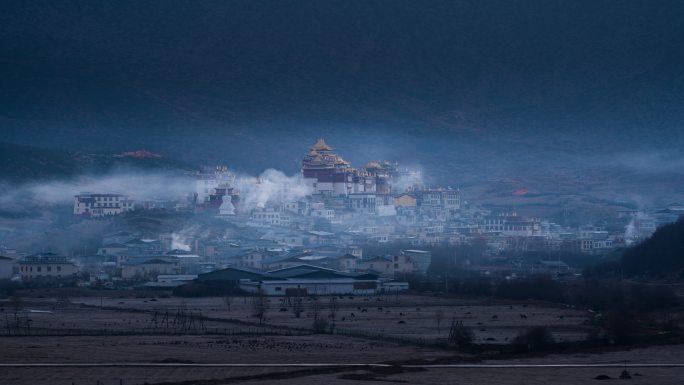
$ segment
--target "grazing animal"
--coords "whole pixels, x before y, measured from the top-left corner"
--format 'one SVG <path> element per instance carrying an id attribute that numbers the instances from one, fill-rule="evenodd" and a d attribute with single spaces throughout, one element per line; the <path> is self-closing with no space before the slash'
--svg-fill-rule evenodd
<path id="1" fill-rule="evenodd" d="M 398 321 L 398 324 L 405 324 L 406 322 L 402 320 Z"/>
<path id="2" fill-rule="evenodd" d="M 498 318 L 498 315 L 493 315 L 492 318 L 492 320 L 498 320 L 499 316 Z"/>
<path id="3" fill-rule="evenodd" d="M 520 318 L 523 319 L 527 319 L 527 315 L 523 314 L 520 314 Z"/>
<path id="4" fill-rule="evenodd" d="M 361 309 L 361 312 L 367 312 L 367 310 L 368 309 L 365 308 Z"/>

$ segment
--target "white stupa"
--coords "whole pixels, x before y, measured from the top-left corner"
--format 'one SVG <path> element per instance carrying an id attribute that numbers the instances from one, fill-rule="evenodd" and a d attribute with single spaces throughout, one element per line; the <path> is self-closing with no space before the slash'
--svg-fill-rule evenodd
<path id="1" fill-rule="evenodd" d="M 219 215 L 224 216 L 236 215 L 235 214 L 235 208 L 231 201 L 231 195 L 227 194 L 222 197 L 222 203 L 220 207 L 219 208 Z"/>

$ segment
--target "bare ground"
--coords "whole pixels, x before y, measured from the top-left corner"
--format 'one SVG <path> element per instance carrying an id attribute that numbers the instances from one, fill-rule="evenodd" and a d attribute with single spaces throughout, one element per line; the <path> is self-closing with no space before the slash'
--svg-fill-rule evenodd
<path id="1" fill-rule="evenodd" d="M 0 369 L 0 384 L 17 385 L 123 384 L 212 385 L 240 383 L 255 384 L 379 384 L 513 384 L 552 383 L 557 384 L 602 383 L 595 376 L 605 375 L 617 380 L 622 368 L 604 368 L 417 368 L 404 365 L 419 363 L 461 363 L 472 357 L 451 351 L 403 345 L 376 339 L 302 333 L 291 335 L 248 335 L 255 321 L 248 300 L 235 298 L 229 311 L 222 298 L 183 299 L 171 298 L 72 298 L 76 306 L 59 308 L 52 299 L 34 299 L 24 301 L 24 311 L 33 320 L 34 332 L 42 327 L 54 330 L 81 328 L 88 331 L 107 330 L 103 335 L 24 336 L 0 337 L 0 364 L 163 363 L 171 366 L 153 367 L 4 367 Z M 461 320 L 475 330 L 478 339 L 495 338 L 498 342 L 531 325 L 548 325 L 557 338 L 581 338 L 590 321 L 590 314 L 576 309 L 535 303 L 515 304 L 499 301 L 482 301 L 406 296 L 398 298 L 369 298 L 359 297 L 338 299 L 337 323 L 339 328 L 390 336 L 411 336 L 428 339 L 445 337 L 451 319 Z M 483 361 L 484 364 L 638 364 L 684 363 L 684 346 L 670 345 L 631 350 L 586 354 L 558 354 L 523 358 Z M 181 307 L 212 319 L 206 322 L 209 328 L 229 328 L 238 332 L 234 335 L 167 335 L 148 332 L 136 335 L 113 335 L 112 331 L 143 330 L 151 324 L 151 309 L 175 311 Z M 296 318 L 285 303 L 273 297 L 266 321 L 275 328 L 309 327 L 312 320 L 312 306 L 308 303 L 301 318 Z M 641 368 L 629 368 L 632 384 L 682 384 L 684 368 Z M 174 364 L 226 364 L 310 363 L 326 364 L 355 363 L 391 363 L 394 367 L 178 367 Z M 441 327 L 437 329 L 435 314 L 440 309 L 445 315 Z M 12 312 L 5 305 L 5 317 Z M 322 314 L 330 313 L 324 306 Z"/>

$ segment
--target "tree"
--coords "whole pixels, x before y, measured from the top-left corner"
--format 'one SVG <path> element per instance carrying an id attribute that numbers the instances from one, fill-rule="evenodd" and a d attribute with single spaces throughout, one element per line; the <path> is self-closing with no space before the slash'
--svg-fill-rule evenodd
<path id="1" fill-rule="evenodd" d="M 14 293 L 10 298 L 9 304 L 10 306 L 13 310 L 15 314 L 19 312 L 23 309 L 23 302 L 22 298 L 18 293 Z"/>
<path id="2" fill-rule="evenodd" d="M 329 323 L 326 319 L 322 318 L 315 318 L 312 324 L 312 327 L 315 333 L 319 333 L 320 334 L 325 333 L 328 328 Z"/>
<path id="3" fill-rule="evenodd" d="M 296 318 L 300 318 L 301 314 L 303 311 L 303 300 L 301 297 L 297 296 L 292 301 L 292 309 L 294 313 Z"/>
<path id="4" fill-rule="evenodd" d="M 546 327 L 542 326 L 533 326 L 519 333 L 513 341 L 512 343 L 517 350 L 522 351 L 528 351 L 530 352 L 547 350 L 551 348 L 555 345 L 555 341 L 553 337 Z"/>
<path id="5" fill-rule="evenodd" d="M 256 295 L 252 299 L 252 314 L 259 319 L 259 323 L 263 324 L 266 319 L 266 315 L 269 309 L 269 305 L 267 297 L 265 293 L 262 289 L 259 289 Z"/>
<path id="6" fill-rule="evenodd" d="M 228 296 L 224 297 L 224 302 L 226 305 L 229 312 L 231 311 L 231 306 L 234 300 L 235 299 L 231 296 Z"/>
<path id="7" fill-rule="evenodd" d="M 334 296 L 330 298 L 329 305 L 330 317 L 331 321 L 330 326 L 330 330 L 331 334 L 333 332 L 336 325 L 335 320 L 336 322 L 336 316 L 338 309 L 338 305 L 336 299 Z"/>
<path id="8" fill-rule="evenodd" d="M 440 325 L 443 320 L 444 316 L 444 313 L 442 309 L 437 309 L 434 314 L 434 318 L 437 325 L 437 328 L 438 334 L 441 333 Z"/>
<path id="9" fill-rule="evenodd" d="M 314 319 L 315 321 L 319 318 L 321 307 L 318 301 L 318 297 L 312 296 L 308 299 L 311 301 L 311 312 Z"/>
<path id="10" fill-rule="evenodd" d="M 631 343 L 636 339 L 638 330 L 637 325 L 634 319 L 634 315 L 630 313 L 626 305 L 619 305 L 609 309 L 604 313 L 603 320 L 603 325 L 607 334 L 612 342 L 617 345 L 626 345 Z"/>

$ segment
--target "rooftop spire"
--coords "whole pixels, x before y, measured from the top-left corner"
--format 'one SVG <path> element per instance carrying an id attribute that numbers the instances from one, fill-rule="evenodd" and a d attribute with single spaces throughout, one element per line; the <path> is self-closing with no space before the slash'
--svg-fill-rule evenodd
<path id="1" fill-rule="evenodd" d="M 312 150 L 319 151 L 331 151 L 334 149 L 333 148 L 326 144 L 323 138 L 319 138 L 319 139 L 316 143 L 312 148 Z"/>

